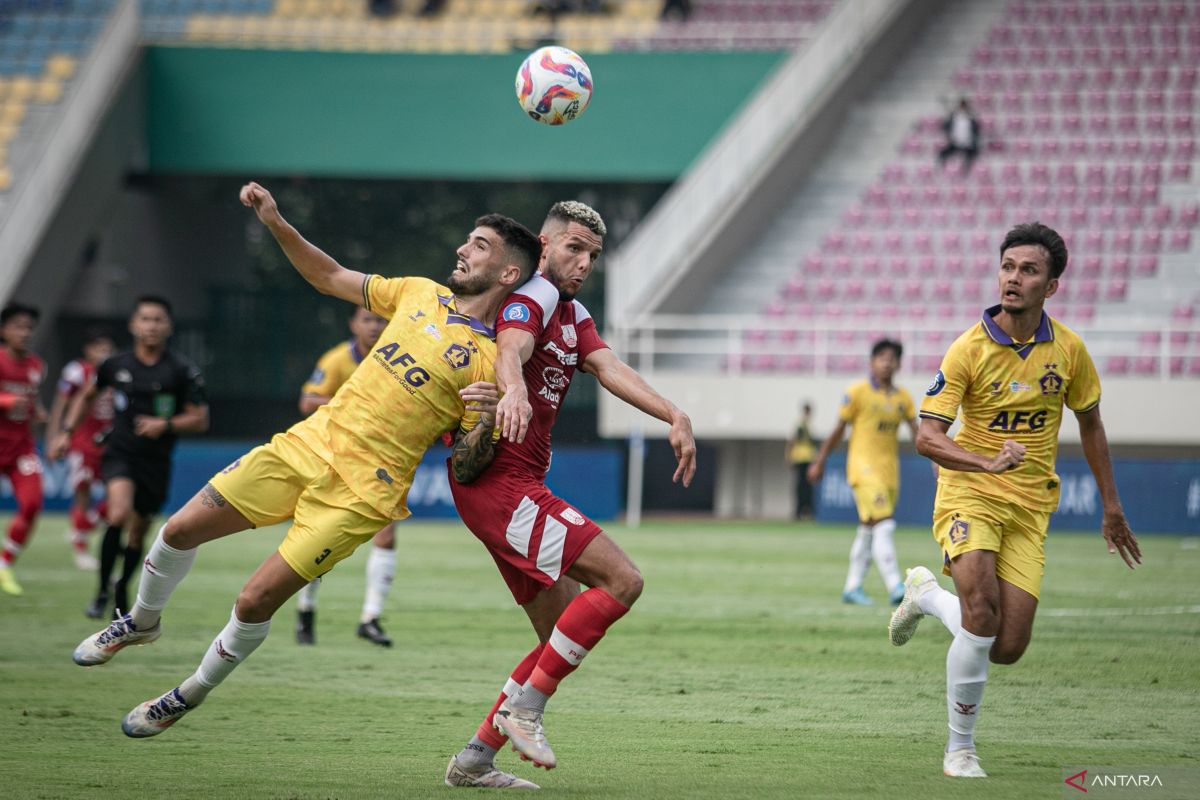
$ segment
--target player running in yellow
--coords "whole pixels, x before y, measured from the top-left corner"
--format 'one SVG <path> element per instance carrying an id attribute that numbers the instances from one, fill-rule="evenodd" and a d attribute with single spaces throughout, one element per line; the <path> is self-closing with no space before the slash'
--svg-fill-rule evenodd
<path id="1" fill-rule="evenodd" d="M 933 519 L 933 534 L 943 552 L 943 572 L 952 576 L 958 596 L 941 588 L 930 570 L 919 566 L 907 572 L 905 597 L 890 619 L 889 636 L 895 646 L 907 643 L 924 614 L 936 615 L 954 636 L 946 661 L 949 738 L 944 754 L 943 773 L 956 777 L 987 777 L 977 757 L 973 735 L 990 663 L 1015 664 L 1030 641 L 1044 567 L 1044 542 L 1050 517 L 1059 502 L 1059 479 L 1055 472 L 1058 432 L 1065 406 L 1075 413 L 1085 454 L 1103 502 L 1102 532 L 1110 553 L 1119 553 L 1130 569 L 1142 561 L 1139 546 L 1126 521 L 1113 476 L 1107 440 L 1099 410 L 1101 384 L 1081 337 L 1043 312 L 1044 302 L 1056 292 L 1069 256 L 1062 237 L 1041 223 L 1027 223 L 1010 230 L 1002 243 L 998 285 L 1001 303 L 984 311 L 981 322 L 971 327 L 950 346 L 923 402 L 916 449 L 939 465 L 939 484 Z M 952 440 L 946 432 L 958 416 L 963 426 Z"/>
<path id="2" fill-rule="evenodd" d="M 383 278 L 346 269 L 306 240 L 282 218 L 270 193 L 254 182 L 241 189 L 241 201 L 254 209 L 298 272 L 320 292 L 358 304 L 391 320 L 370 355 L 326 406 L 226 467 L 165 523 L 145 560 L 134 610 L 80 644 L 73 657 L 82 666 L 105 663 L 126 645 L 151 643 L 161 635 L 160 615 L 174 589 L 189 571 L 199 545 L 237 532 L 293 520 L 283 544 L 261 564 L 239 595 L 229 622 L 213 641 L 195 672 L 177 687 L 132 709 L 122 721 L 123 732 L 132 737 L 156 736 L 195 707 L 264 641 L 273 613 L 308 582 L 328 571 L 392 520 L 407 518 L 406 496 L 422 453 L 444 432 L 455 431 L 462 443 L 493 433 L 495 347 L 491 323 L 507 294 L 529 276 L 540 258 L 540 243 L 530 231 L 505 216 L 482 216 L 457 252 L 457 264 L 444 287 L 426 278 Z M 465 406 L 460 390 L 480 396 L 491 395 Z"/>
<path id="3" fill-rule="evenodd" d="M 907 423 L 915 440 L 917 431 L 914 401 L 908 391 L 894 385 L 893 378 L 901 363 L 903 348 L 899 342 L 884 338 L 874 344 L 871 351 L 870 378 L 848 386 L 839 414 L 839 422 L 825 441 L 808 471 L 809 481 L 815 484 L 821 480 L 829 453 L 840 443 L 847 425 L 852 426 L 846 468 L 847 480 L 853 492 L 860 521 L 850 553 L 848 571 L 842 594 L 842 602 L 869 605 L 873 602 L 861 587 L 873 558 L 887 589 L 891 603 L 899 603 L 905 590 L 900 576 L 894 541 L 895 522 L 893 518 L 899 487 L 898 433 L 901 423 Z"/>
<path id="4" fill-rule="evenodd" d="M 350 377 L 374 346 L 387 324 L 388 320 L 360 306 L 355 306 L 348 323 L 352 336 L 321 355 L 313 372 L 301 389 L 299 408 L 302 414 L 308 415 L 330 402 L 337 391 Z M 396 561 L 394 522 L 379 530 L 373 540 L 366 567 L 367 587 L 356 636 L 384 647 L 392 647 L 392 642 L 380 625 L 380 617 L 394 578 Z M 307 645 L 315 644 L 315 619 L 320 578 L 308 584 L 297 596 L 298 611 L 296 633 L 297 643 Z"/>

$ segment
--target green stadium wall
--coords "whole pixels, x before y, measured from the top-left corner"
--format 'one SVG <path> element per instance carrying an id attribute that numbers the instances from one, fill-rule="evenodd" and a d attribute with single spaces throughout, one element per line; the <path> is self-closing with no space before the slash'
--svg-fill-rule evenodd
<path id="1" fill-rule="evenodd" d="M 514 81 L 523 53 L 488 56 L 348 53 L 154 47 L 145 54 L 148 79 L 147 128 L 151 171 L 163 174 L 300 174 L 339 177 L 428 178 L 503 180 L 601 179 L 606 180 L 672 180 L 680 175 L 783 57 L 784 53 L 642 53 L 587 56 L 597 90 L 587 111 L 577 121 L 554 129 L 526 118 L 515 100 Z"/>

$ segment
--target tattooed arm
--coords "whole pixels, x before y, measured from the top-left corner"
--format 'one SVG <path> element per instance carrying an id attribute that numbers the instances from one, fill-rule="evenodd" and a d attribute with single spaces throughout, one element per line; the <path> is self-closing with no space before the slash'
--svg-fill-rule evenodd
<path id="1" fill-rule="evenodd" d="M 458 483 L 469 483 L 477 479 L 491 463 L 495 454 L 495 445 L 493 437 L 496 421 L 495 412 L 499 394 L 495 384 L 488 382 L 476 382 L 459 392 L 465 402 L 467 410 L 480 413 L 480 419 L 470 432 L 455 431 L 451 459 L 452 474 Z"/>
<path id="2" fill-rule="evenodd" d="M 491 463 L 495 454 L 495 446 L 492 438 L 495 422 L 493 417 L 484 416 L 472 431 L 465 433 L 457 430 L 452 449 L 451 461 L 453 476 L 458 483 L 470 483 L 480 476 Z"/>

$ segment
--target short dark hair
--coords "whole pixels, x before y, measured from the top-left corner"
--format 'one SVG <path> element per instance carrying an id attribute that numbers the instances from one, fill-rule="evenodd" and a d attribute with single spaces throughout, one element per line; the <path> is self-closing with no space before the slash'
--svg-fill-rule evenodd
<path id="1" fill-rule="evenodd" d="M 94 344 L 102 340 L 113 341 L 113 338 L 105 329 L 97 327 L 90 327 L 84 331 L 82 339 L 82 346 L 86 347 Z"/>
<path id="2" fill-rule="evenodd" d="M 539 238 L 526 227 L 512 218 L 496 213 L 490 213 L 477 218 L 474 223 L 476 227 L 487 227 L 496 231 L 504 242 L 508 255 L 519 268 L 522 281 L 528 278 L 536 268 L 540 260 L 542 248 Z"/>
<path id="3" fill-rule="evenodd" d="M 1045 249 L 1049 256 L 1049 266 L 1051 278 L 1058 279 L 1065 270 L 1068 262 L 1068 250 L 1062 237 L 1053 229 L 1039 222 L 1035 221 L 1017 225 L 1007 233 L 1000 248 L 1001 257 L 1009 248 L 1025 245 L 1037 245 Z"/>
<path id="4" fill-rule="evenodd" d="M 173 319 L 173 310 L 172 306 L 168 300 L 162 296 L 150 294 L 146 294 L 138 297 L 135 302 L 134 307 L 134 314 L 142 304 L 151 304 L 160 306 L 166 313 L 168 317 Z"/>
<path id="5" fill-rule="evenodd" d="M 871 351 L 871 358 L 873 359 L 885 350 L 892 350 L 899 361 L 902 357 L 903 353 L 903 347 L 900 342 L 892 339 L 885 338 L 877 341 L 873 344 Z"/>
<path id="6" fill-rule="evenodd" d="M 30 317 L 35 323 L 39 321 L 40 317 L 40 312 L 38 308 L 17 302 L 8 302 L 0 312 L 0 325 L 5 325 L 15 317 L 24 315 Z"/>

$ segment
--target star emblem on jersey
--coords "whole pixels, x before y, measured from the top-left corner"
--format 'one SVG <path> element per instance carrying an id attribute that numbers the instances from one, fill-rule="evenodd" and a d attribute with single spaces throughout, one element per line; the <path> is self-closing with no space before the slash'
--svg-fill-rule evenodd
<path id="1" fill-rule="evenodd" d="M 452 368 L 456 370 L 464 368 L 468 366 L 470 362 L 470 351 L 466 346 L 455 343 L 450 346 L 443 354 L 443 358 Z"/>
<path id="2" fill-rule="evenodd" d="M 969 534 L 969 522 L 959 519 L 955 519 L 950 528 L 948 535 L 951 543 L 956 544 L 966 541 Z"/>

